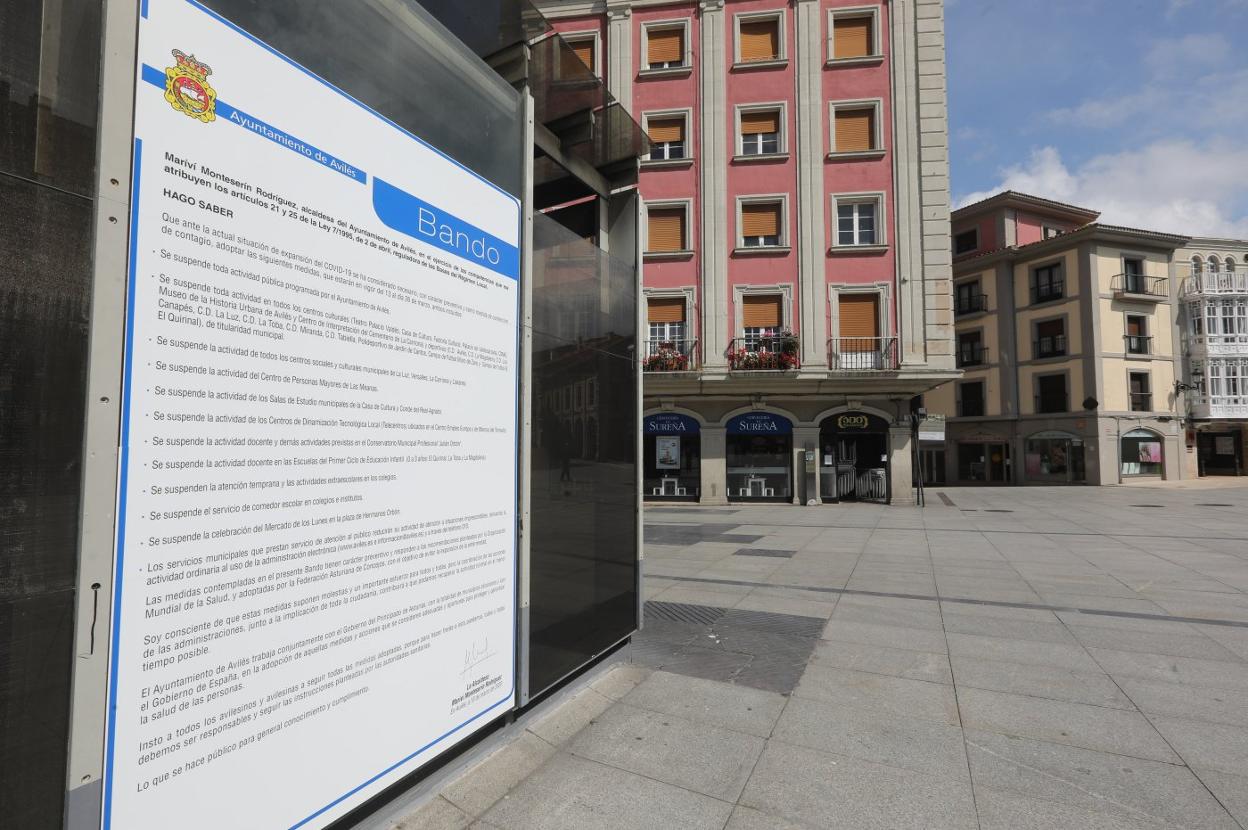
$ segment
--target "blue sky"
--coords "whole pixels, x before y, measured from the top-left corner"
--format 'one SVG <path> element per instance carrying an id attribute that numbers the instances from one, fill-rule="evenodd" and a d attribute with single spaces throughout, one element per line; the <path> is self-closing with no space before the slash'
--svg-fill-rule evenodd
<path id="1" fill-rule="evenodd" d="M 1183 234 L 1248 237 L 1248 0 L 946 0 L 952 187 L 955 207 L 1009 187 L 1103 211 L 1102 221 Z"/>

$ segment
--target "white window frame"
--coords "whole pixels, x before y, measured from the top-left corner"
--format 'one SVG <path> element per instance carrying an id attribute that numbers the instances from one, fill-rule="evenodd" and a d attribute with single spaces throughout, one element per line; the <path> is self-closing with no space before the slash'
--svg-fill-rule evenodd
<path id="1" fill-rule="evenodd" d="M 789 211 L 788 193 L 776 193 L 774 194 L 753 194 L 736 197 L 736 244 L 734 253 L 739 254 L 764 253 L 790 250 Z M 780 204 L 781 221 L 778 244 L 746 246 L 743 232 L 743 209 L 746 205 L 759 204 Z"/>
<path id="2" fill-rule="evenodd" d="M 592 39 L 593 44 L 593 65 L 589 68 L 594 76 L 601 78 L 600 68 L 602 63 L 601 44 L 601 32 L 597 29 L 563 32 L 556 32 L 570 47 L 573 43 Z M 561 64 L 556 60 L 556 79 L 561 80 Z"/>
<path id="3" fill-rule="evenodd" d="M 743 69 L 777 67 L 786 65 L 789 59 L 787 37 L 787 9 L 782 8 L 777 10 L 741 13 L 734 15 L 734 52 L 733 69 Z M 741 56 L 741 22 L 776 19 L 777 25 L 779 54 L 777 58 L 769 60 L 743 62 Z"/>
<path id="4" fill-rule="evenodd" d="M 678 108 L 660 110 L 646 111 L 642 113 L 642 124 L 643 132 L 648 132 L 649 123 L 651 119 L 663 120 L 677 118 L 684 118 L 684 131 L 685 155 L 679 159 L 655 159 L 650 157 L 649 152 L 642 161 L 645 166 L 685 166 L 691 164 L 694 158 L 693 149 L 694 142 L 692 136 L 692 108 Z"/>
<path id="5" fill-rule="evenodd" d="M 849 65 L 879 62 L 883 60 L 882 47 L 882 34 L 880 30 L 880 6 L 861 6 L 829 9 L 827 14 L 826 53 L 826 64 L 831 65 Z M 839 58 L 834 55 L 834 27 L 836 18 L 857 18 L 860 17 L 870 17 L 872 22 L 871 26 L 872 38 L 872 51 L 870 55 L 859 57 Z"/>
<path id="6" fill-rule="evenodd" d="M 643 289 L 643 303 L 648 312 L 648 302 L 653 299 L 679 299 L 683 301 L 685 309 L 684 334 L 683 340 L 687 343 L 693 343 L 697 339 L 693 337 L 696 324 L 695 303 L 696 289 L 692 286 L 675 289 Z M 650 334 L 650 328 L 651 324 L 646 318 L 645 323 L 646 341 L 654 341 Z M 647 349 L 646 357 L 650 355 Z"/>
<path id="7" fill-rule="evenodd" d="M 781 295 L 781 330 L 793 331 L 793 284 L 779 284 L 761 285 L 749 284 L 734 286 L 733 292 L 734 312 L 734 339 L 744 339 L 746 335 L 743 323 L 744 297 L 762 295 Z"/>
<path id="8" fill-rule="evenodd" d="M 883 105 L 883 98 L 868 98 L 864 99 L 829 101 L 828 106 L 828 158 L 875 158 L 882 157 L 886 151 L 884 144 Z M 835 145 L 836 135 L 835 118 L 837 109 L 858 110 L 873 108 L 873 122 L 875 134 L 873 138 L 874 149 L 863 151 L 838 151 Z"/>
<path id="9" fill-rule="evenodd" d="M 691 237 L 692 231 L 692 198 L 687 198 L 646 201 L 643 207 L 645 212 L 645 221 L 642 229 L 643 243 L 643 257 L 647 259 L 672 259 L 687 258 L 693 253 Z M 648 214 L 650 209 L 662 209 L 664 208 L 682 208 L 685 212 L 685 245 L 680 251 L 648 251 Z"/>
<path id="10" fill-rule="evenodd" d="M 736 105 L 734 114 L 735 134 L 735 148 L 734 161 L 747 161 L 771 160 L 787 158 L 789 154 L 787 120 L 788 107 L 786 101 L 776 101 L 772 102 L 762 102 Z M 777 153 L 749 154 L 744 154 L 744 135 L 742 131 L 742 115 L 746 113 L 778 111 L 779 115 L 779 131 L 777 139 Z"/>
<path id="11" fill-rule="evenodd" d="M 874 294 L 878 296 L 878 329 L 881 333 L 881 339 L 893 337 L 891 322 L 890 307 L 892 293 L 890 284 L 886 282 L 876 282 L 872 283 L 836 283 L 828 285 L 828 300 L 830 307 L 830 330 L 834 339 L 840 339 L 839 299 L 841 295 L 856 294 Z"/>
<path id="12" fill-rule="evenodd" d="M 831 206 L 831 241 L 830 252 L 837 253 L 860 251 L 878 251 L 888 247 L 886 194 L 882 191 L 843 193 L 830 194 Z M 876 217 L 875 242 L 870 244 L 841 244 L 839 234 L 839 207 L 843 204 L 857 204 L 875 201 L 876 207 Z"/>
<path id="13" fill-rule="evenodd" d="M 640 75 L 648 76 L 688 74 L 692 69 L 692 52 L 690 40 L 691 24 L 690 17 L 647 21 L 641 24 L 641 39 L 638 71 Z M 649 47 L 649 38 L 651 30 L 665 30 L 679 28 L 683 30 L 682 41 L 684 51 L 682 65 L 671 67 L 650 68 L 648 55 Z"/>

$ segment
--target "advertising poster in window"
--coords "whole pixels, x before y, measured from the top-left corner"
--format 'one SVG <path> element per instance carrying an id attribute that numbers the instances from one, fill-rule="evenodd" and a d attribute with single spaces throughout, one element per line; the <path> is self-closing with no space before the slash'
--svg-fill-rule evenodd
<path id="1" fill-rule="evenodd" d="M 188 0 L 144 0 L 139 29 L 129 280 L 103 826 L 120 830 L 323 827 L 508 710 L 513 702 L 520 208 L 517 200 L 206 9 Z"/>
<path id="2" fill-rule="evenodd" d="M 656 452 L 656 468 L 663 470 L 679 470 L 681 466 L 680 461 L 680 438 L 676 436 L 657 436 L 655 440 Z"/>
<path id="3" fill-rule="evenodd" d="M 1162 450 L 1160 442 L 1152 441 L 1143 441 L 1138 444 L 1138 462 L 1148 464 L 1160 464 L 1162 461 Z"/>

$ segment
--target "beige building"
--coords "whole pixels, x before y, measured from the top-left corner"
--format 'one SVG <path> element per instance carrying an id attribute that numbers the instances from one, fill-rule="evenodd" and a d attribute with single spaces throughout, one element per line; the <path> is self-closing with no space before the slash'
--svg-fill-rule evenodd
<path id="1" fill-rule="evenodd" d="M 1172 269 L 1176 253 L 1187 237 L 1101 224 L 1095 211 L 1008 191 L 953 213 L 955 349 L 963 377 L 924 396 L 926 409 L 945 420 L 944 440 L 925 440 L 922 446 L 923 474 L 928 483 L 1109 484 L 1131 477 L 1179 477 L 1185 461 L 1182 388 L 1176 385 L 1181 362 Z M 928 429 L 924 438 L 939 438 Z"/>

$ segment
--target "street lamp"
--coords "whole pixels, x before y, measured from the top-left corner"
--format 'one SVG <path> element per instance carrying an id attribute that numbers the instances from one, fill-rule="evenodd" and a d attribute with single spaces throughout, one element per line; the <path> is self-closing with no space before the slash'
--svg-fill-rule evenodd
<path id="1" fill-rule="evenodd" d="M 1196 366 L 1191 370 L 1190 376 L 1193 383 L 1189 384 L 1176 380 L 1174 386 L 1176 395 L 1181 392 L 1195 391 L 1199 392 L 1203 386 L 1204 375 L 1202 367 Z"/>

